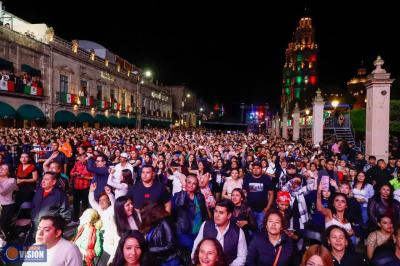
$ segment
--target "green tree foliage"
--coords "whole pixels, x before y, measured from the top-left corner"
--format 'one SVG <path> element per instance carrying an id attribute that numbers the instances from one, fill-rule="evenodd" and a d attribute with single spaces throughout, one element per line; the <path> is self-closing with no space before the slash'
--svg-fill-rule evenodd
<path id="1" fill-rule="evenodd" d="M 400 134 L 400 100 L 391 100 L 390 103 L 390 133 L 393 134 Z M 357 134 L 363 134 L 365 133 L 366 125 L 366 113 L 365 109 L 360 109 L 356 110 L 352 110 L 350 114 L 353 127 Z"/>

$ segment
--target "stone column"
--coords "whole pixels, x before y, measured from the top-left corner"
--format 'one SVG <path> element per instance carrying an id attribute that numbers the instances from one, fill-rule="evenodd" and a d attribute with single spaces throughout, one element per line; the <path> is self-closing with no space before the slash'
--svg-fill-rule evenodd
<path id="1" fill-rule="evenodd" d="M 288 114 L 286 110 L 285 108 L 282 116 L 282 138 L 287 139 L 288 137 Z"/>
<path id="2" fill-rule="evenodd" d="M 300 112 L 297 102 L 293 111 L 293 134 L 292 139 L 293 141 L 297 141 L 299 139 L 300 131 L 300 125 L 299 121 L 300 117 Z"/>
<path id="3" fill-rule="evenodd" d="M 275 127 L 276 127 L 275 123 L 275 119 L 272 119 L 271 122 L 271 127 L 269 127 L 269 133 L 272 137 L 275 136 Z"/>
<path id="4" fill-rule="evenodd" d="M 274 121 L 275 119 L 275 137 L 279 137 L 281 136 L 280 131 L 280 120 L 279 115 L 276 115 Z"/>
<path id="5" fill-rule="evenodd" d="M 390 88 L 394 79 L 390 79 L 390 73 L 387 73 L 382 67 L 384 62 L 379 55 L 374 62 L 375 68 L 367 78 L 365 85 L 367 89 L 366 120 L 366 156 L 374 155 L 378 160 L 383 158 L 386 162 L 388 161 L 389 135 L 389 123 L 390 101 Z"/>
<path id="6" fill-rule="evenodd" d="M 315 98 L 314 97 L 313 105 L 312 126 L 312 140 L 314 145 L 319 145 L 322 140 L 323 142 L 323 132 L 324 122 L 323 118 L 324 106 L 325 103 L 323 98 L 321 95 L 321 91 L 319 88 L 316 93 L 317 94 Z"/>

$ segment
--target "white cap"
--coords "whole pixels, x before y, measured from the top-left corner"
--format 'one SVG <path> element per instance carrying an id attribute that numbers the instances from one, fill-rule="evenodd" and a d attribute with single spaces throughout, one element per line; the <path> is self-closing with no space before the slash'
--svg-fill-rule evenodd
<path id="1" fill-rule="evenodd" d="M 128 154 L 124 152 L 120 154 L 120 157 L 128 158 Z"/>

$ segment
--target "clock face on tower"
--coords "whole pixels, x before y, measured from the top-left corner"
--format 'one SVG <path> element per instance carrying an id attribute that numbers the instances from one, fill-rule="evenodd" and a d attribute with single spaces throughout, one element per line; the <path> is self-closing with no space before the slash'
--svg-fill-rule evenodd
<path id="1" fill-rule="evenodd" d="M 386 90 L 382 90 L 381 93 L 381 95 L 385 96 L 387 93 L 387 91 Z"/>

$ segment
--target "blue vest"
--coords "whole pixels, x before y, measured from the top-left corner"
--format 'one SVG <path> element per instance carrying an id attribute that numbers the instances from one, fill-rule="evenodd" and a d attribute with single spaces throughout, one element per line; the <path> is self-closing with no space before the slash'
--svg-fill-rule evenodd
<path id="1" fill-rule="evenodd" d="M 224 244 L 223 248 L 225 257 L 228 263 L 229 264 L 230 264 L 236 259 L 237 255 L 238 241 L 239 243 L 240 228 L 235 225 L 236 224 L 230 223 L 228 231 L 225 233 L 224 238 Z M 203 233 L 203 238 L 216 238 L 218 234 L 218 232 L 213 221 L 207 220 L 204 226 Z"/>

